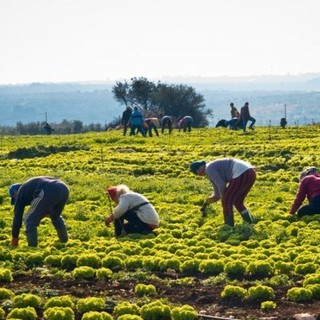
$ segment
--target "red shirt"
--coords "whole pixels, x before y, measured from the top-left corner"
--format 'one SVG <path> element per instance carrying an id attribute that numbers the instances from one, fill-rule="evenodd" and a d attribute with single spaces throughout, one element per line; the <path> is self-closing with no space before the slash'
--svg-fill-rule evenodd
<path id="1" fill-rule="evenodd" d="M 320 196 L 320 176 L 317 174 L 310 174 L 303 178 L 300 183 L 298 192 L 297 193 L 296 198 L 291 208 L 290 213 L 293 214 L 297 211 L 302 204 L 306 197 L 309 201 L 313 199 L 314 197 L 319 196 Z"/>

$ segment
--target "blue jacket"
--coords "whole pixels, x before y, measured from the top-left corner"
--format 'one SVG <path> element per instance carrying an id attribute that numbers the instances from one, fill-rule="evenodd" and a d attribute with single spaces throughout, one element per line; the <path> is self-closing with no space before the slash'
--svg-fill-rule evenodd
<path id="1" fill-rule="evenodd" d="M 143 125 L 143 117 L 141 112 L 137 110 L 134 110 L 131 115 L 129 120 L 131 125 Z"/>

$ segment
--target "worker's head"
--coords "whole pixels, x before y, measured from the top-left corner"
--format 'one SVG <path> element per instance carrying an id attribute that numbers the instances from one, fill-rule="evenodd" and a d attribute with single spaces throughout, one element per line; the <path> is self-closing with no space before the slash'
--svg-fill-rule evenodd
<path id="1" fill-rule="evenodd" d="M 200 176 L 204 176 L 205 174 L 206 163 L 203 159 L 202 161 L 196 161 L 192 163 L 191 163 L 190 167 L 190 171 L 195 174 Z"/>
<path id="2" fill-rule="evenodd" d="M 11 198 L 11 204 L 14 205 L 16 200 L 18 191 L 21 185 L 22 184 L 16 183 L 14 184 L 12 184 L 9 188 L 9 195 Z"/>
<path id="3" fill-rule="evenodd" d="M 112 200 L 117 203 L 119 202 L 119 198 L 121 195 L 130 191 L 129 187 L 125 185 L 119 185 L 117 186 L 111 186 L 107 188 L 106 193 L 108 197 Z"/>
<path id="4" fill-rule="evenodd" d="M 309 167 L 301 172 L 300 177 L 300 181 L 305 177 L 312 174 L 316 174 L 317 172 L 317 168 L 314 166 L 310 167 Z"/>

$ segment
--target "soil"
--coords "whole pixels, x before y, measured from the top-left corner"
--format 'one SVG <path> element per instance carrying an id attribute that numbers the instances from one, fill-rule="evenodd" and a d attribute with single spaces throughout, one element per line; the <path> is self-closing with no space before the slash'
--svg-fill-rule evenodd
<path id="1" fill-rule="evenodd" d="M 224 319 L 228 318 L 235 319 L 260 319 L 285 320 L 294 319 L 294 314 L 308 313 L 320 320 L 320 301 L 316 300 L 309 303 L 296 303 L 288 301 L 286 297 L 287 288 L 275 289 L 275 290 L 277 309 L 270 311 L 261 311 L 259 303 L 255 304 L 241 301 L 225 301 L 219 296 L 223 289 L 224 285 L 218 285 L 204 286 L 200 281 L 196 281 L 191 285 L 173 284 L 169 285 L 164 282 L 155 281 L 154 284 L 157 290 L 157 295 L 152 298 L 157 299 L 164 298 L 169 302 L 178 305 L 186 304 L 194 307 L 200 315 L 198 319 Z M 21 274 L 14 277 L 14 281 L 5 287 L 16 292 L 32 292 L 44 297 L 56 296 L 60 296 L 68 294 L 78 298 L 103 296 L 107 301 L 107 312 L 112 313 L 116 301 L 138 301 L 134 291 L 135 285 L 144 281 L 127 280 L 119 281 L 101 281 L 97 280 L 87 281 L 78 281 L 60 278 Z M 167 278 L 165 274 L 161 275 L 157 274 L 158 277 Z M 76 316 L 77 320 L 82 318 L 80 316 Z M 147 284 L 153 284 L 149 280 Z"/>

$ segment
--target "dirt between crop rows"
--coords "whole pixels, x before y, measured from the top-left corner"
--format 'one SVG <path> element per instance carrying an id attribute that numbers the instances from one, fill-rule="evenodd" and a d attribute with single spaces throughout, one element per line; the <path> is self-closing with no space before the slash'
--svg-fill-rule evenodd
<path id="1" fill-rule="evenodd" d="M 196 281 L 193 285 L 182 285 L 174 284 L 169 286 L 160 282 L 153 282 L 157 290 L 157 295 L 151 298 L 156 299 L 164 298 L 171 303 L 180 305 L 185 304 L 193 306 L 199 314 L 209 315 L 216 317 L 231 317 L 242 320 L 263 318 L 268 317 L 272 319 L 283 320 L 293 319 L 294 314 L 308 313 L 314 315 L 320 320 L 320 301 L 313 301 L 309 303 L 294 303 L 285 299 L 287 288 L 277 289 L 275 291 L 277 308 L 272 311 L 261 311 L 260 304 L 253 304 L 248 302 L 234 301 L 225 301 L 220 296 L 224 286 L 220 285 L 203 286 L 200 281 Z M 144 282 L 142 281 L 125 280 L 123 281 L 101 281 L 97 280 L 87 281 L 80 281 L 50 277 L 42 277 L 34 275 L 30 276 L 24 275 L 16 275 L 13 282 L 5 286 L 15 292 L 32 292 L 42 296 L 48 297 L 52 295 L 56 295 L 60 296 L 68 294 L 78 298 L 103 296 L 107 302 L 107 307 L 106 311 L 112 313 L 116 301 L 138 301 L 134 291 L 136 284 Z M 153 284 L 149 280 L 147 284 Z"/>

